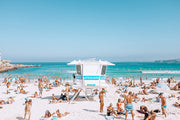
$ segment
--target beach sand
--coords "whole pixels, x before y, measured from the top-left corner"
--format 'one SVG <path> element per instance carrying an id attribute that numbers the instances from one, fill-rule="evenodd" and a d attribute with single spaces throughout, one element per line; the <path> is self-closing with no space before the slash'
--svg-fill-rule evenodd
<path id="1" fill-rule="evenodd" d="M 51 90 L 47 92 L 43 91 L 43 95 L 42 98 L 32 98 L 31 120 L 38 120 L 43 116 L 44 116 L 46 110 L 48 110 L 52 113 L 59 109 L 61 113 L 67 112 L 71 113 L 67 116 L 60 119 L 65 120 L 105 120 L 106 110 L 110 103 L 113 103 L 113 106 L 116 110 L 116 105 L 117 101 L 120 97 L 123 101 L 123 98 L 115 91 L 119 88 L 112 86 L 114 85 L 109 85 L 106 89 L 107 93 L 104 98 L 105 102 L 104 109 L 104 113 L 100 113 L 99 108 L 99 100 L 98 95 L 94 97 L 94 101 L 75 101 L 70 104 L 69 103 L 65 103 L 49 104 L 49 100 L 50 100 L 53 93 L 57 96 L 61 95 L 61 90 L 64 89 L 64 86 L 59 87 L 55 87 Z M 6 86 L 2 84 L 1 83 L 0 90 L 0 100 L 2 99 L 6 99 L 9 97 L 13 97 L 16 101 L 12 104 L 4 105 L 0 105 L 4 108 L 0 109 L 0 120 L 23 120 L 24 114 L 25 102 L 25 98 L 29 96 L 33 96 L 33 95 L 35 91 L 39 92 L 38 87 L 33 84 L 35 83 L 30 83 L 32 84 L 26 84 L 26 86 L 25 90 L 30 92 L 27 94 L 16 94 L 14 91 L 15 88 L 16 90 L 16 86 L 11 85 L 10 90 L 11 88 L 10 94 L 6 94 Z M 172 105 L 176 102 L 180 102 L 180 100 L 178 101 L 177 98 L 168 98 L 167 101 L 167 118 L 164 118 L 164 117 L 161 113 L 157 114 L 157 116 L 156 120 L 179 120 L 180 118 L 180 108 L 177 108 Z M 142 114 L 140 114 L 135 111 L 138 110 L 141 105 L 145 105 L 151 110 L 157 109 L 161 109 L 161 103 L 155 102 L 140 102 L 134 103 L 133 101 L 134 111 L 136 115 L 135 116 L 135 120 L 142 120 L 137 117 L 140 116 L 145 116 Z M 159 92 L 166 92 L 165 95 L 166 96 L 170 95 L 172 93 L 176 95 L 176 97 L 180 95 L 175 91 L 166 90 L 158 89 Z M 139 95 L 139 97 L 154 98 L 158 96 L 157 94 L 152 94 L 148 95 Z M 131 89 L 130 87 L 126 89 L 129 91 L 137 92 L 142 89 L 138 87 L 132 88 Z M 120 117 L 115 118 L 115 120 L 124 119 L 124 116 Z M 128 115 L 128 120 L 131 120 L 131 114 Z M 73 96 L 73 93 L 69 94 Z"/>

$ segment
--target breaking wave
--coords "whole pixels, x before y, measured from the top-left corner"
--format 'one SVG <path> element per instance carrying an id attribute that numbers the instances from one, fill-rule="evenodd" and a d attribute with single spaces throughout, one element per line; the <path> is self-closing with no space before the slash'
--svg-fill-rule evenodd
<path id="1" fill-rule="evenodd" d="M 159 70 L 150 70 L 152 71 L 148 70 L 150 71 L 142 71 L 142 73 L 147 74 L 147 73 L 156 74 L 154 73 L 159 74 L 180 74 L 180 71 L 176 71 L 162 70 L 157 71 Z"/>

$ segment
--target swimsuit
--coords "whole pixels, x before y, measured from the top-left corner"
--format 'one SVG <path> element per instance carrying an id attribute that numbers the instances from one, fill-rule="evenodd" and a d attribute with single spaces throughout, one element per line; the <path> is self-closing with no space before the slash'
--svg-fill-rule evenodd
<path id="1" fill-rule="evenodd" d="M 43 88 L 39 88 L 39 91 L 43 91 Z"/>
<path id="2" fill-rule="evenodd" d="M 108 112 L 107 111 L 107 116 L 111 116 L 112 110 L 107 110 Z"/>
<path id="3" fill-rule="evenodd" d="M 128 111 L 132 111 L 133 109 L 133 105 L 131 104 L 127 104 L 126 107 L 127 112 Z"/>
<path id="4" fill-rule="evenodd" d="M 3 104 L 9 104 L 9 102 L 7 101 Z"/>
<path id="5" fill-rule="evenodd" d="M 163 106 L 161 107 L 165 109 L 167 108 L 167 105 L 165 105 Z"/>
<path id="6" fill-rule="evenodd" d="M 146 120 L 148 118 L 149 114 L 148 112 L 145 112 L 144 120 Z"/>

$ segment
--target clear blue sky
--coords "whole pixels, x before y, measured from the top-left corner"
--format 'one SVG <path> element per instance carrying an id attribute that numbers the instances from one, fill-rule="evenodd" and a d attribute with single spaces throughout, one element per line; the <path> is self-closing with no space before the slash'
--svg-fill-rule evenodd
<path id="1" fill-rule="evenodd" d="M 14 62 L 30 61 L 67 61 L 78 58 L 86 58 L 95 57 L 113 61 L 152 61 L 158 59 L 165 59 L 180 58 L 180 0 L 28 0 L 0 0 L 0 50 L 4 59 L 9 59 Z"/>

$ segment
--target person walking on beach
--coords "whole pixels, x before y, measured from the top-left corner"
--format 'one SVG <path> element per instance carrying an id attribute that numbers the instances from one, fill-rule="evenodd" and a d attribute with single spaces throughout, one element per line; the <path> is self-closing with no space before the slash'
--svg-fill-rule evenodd
<path id="1" fill-rule="evenodd" d="M 11 83 L 9 82 L 6 84 L 7 88 L 7 95 L 9 92 L 9 88 Z"/>
<path id="2" fill-rule="evenodd" d="M 29 115 L 28 120 L 30 120 L 31 113 L 32 101 L 30 98 L 29 100 L 24 103 L 26 103 L 25 110 L 24 119 L 26 119 L 26 115 L 28 114 Z"/>
<path id="3" fill-rule="evenodd" d="M 140 77 L 140 85 L 141 87 L 143 83 L 142 82 L 142 77 Z"/>
<path id="4" fill-rule="evenodd" d="M 102 91 L 99 92 L 100 105 L 100 112 L 102 113 L 103 112 L 104 102 L 104 95 L 105 91 L 102 87 Z"/>
<path id="5" fill-rule="evenodd" d="M 73 83 L 75 83 L 75 82 L 76 77 L 74 73 L 73 75 Z"/>
<path id="6" fill-rule="evenodd" d="M 69 84 L 66 84 L 65 94 L 66 96 L 67 102 L 69 102 L 69 98 L 70 86 Z"/>
<path id="7" fill-rule="evenodd" d="M 167 117 L 166 112 L 167 111 L 165 111 L 167 106 L 166 103 L 166 99 L 163 95 L 163 93 L 160 93 L 159 96 L 161 99 L 161 104 L 162 114 L 166 116 L 164 117 Z"/>
<path id="8" fill-rule="evenodd" d="M 39 80 L 38 88 L 39 90 L 39 96 L 42 96 L 43 86 L 43 84 L 41 80 Z"/>
<path id="9" fill-rule="evenodd" d="M 132 102 L 134 98 L 134 95 L 133 97 L 131 90 L 126 97 L 125 95 L 125 98 L 126 105 L 125 109 L 126 109 L 125 120 L 127 120 L 128 111 L 131 111 L 132 116 L 132 120 L 134 120 L 134 118 L 133 107 Z"/>

